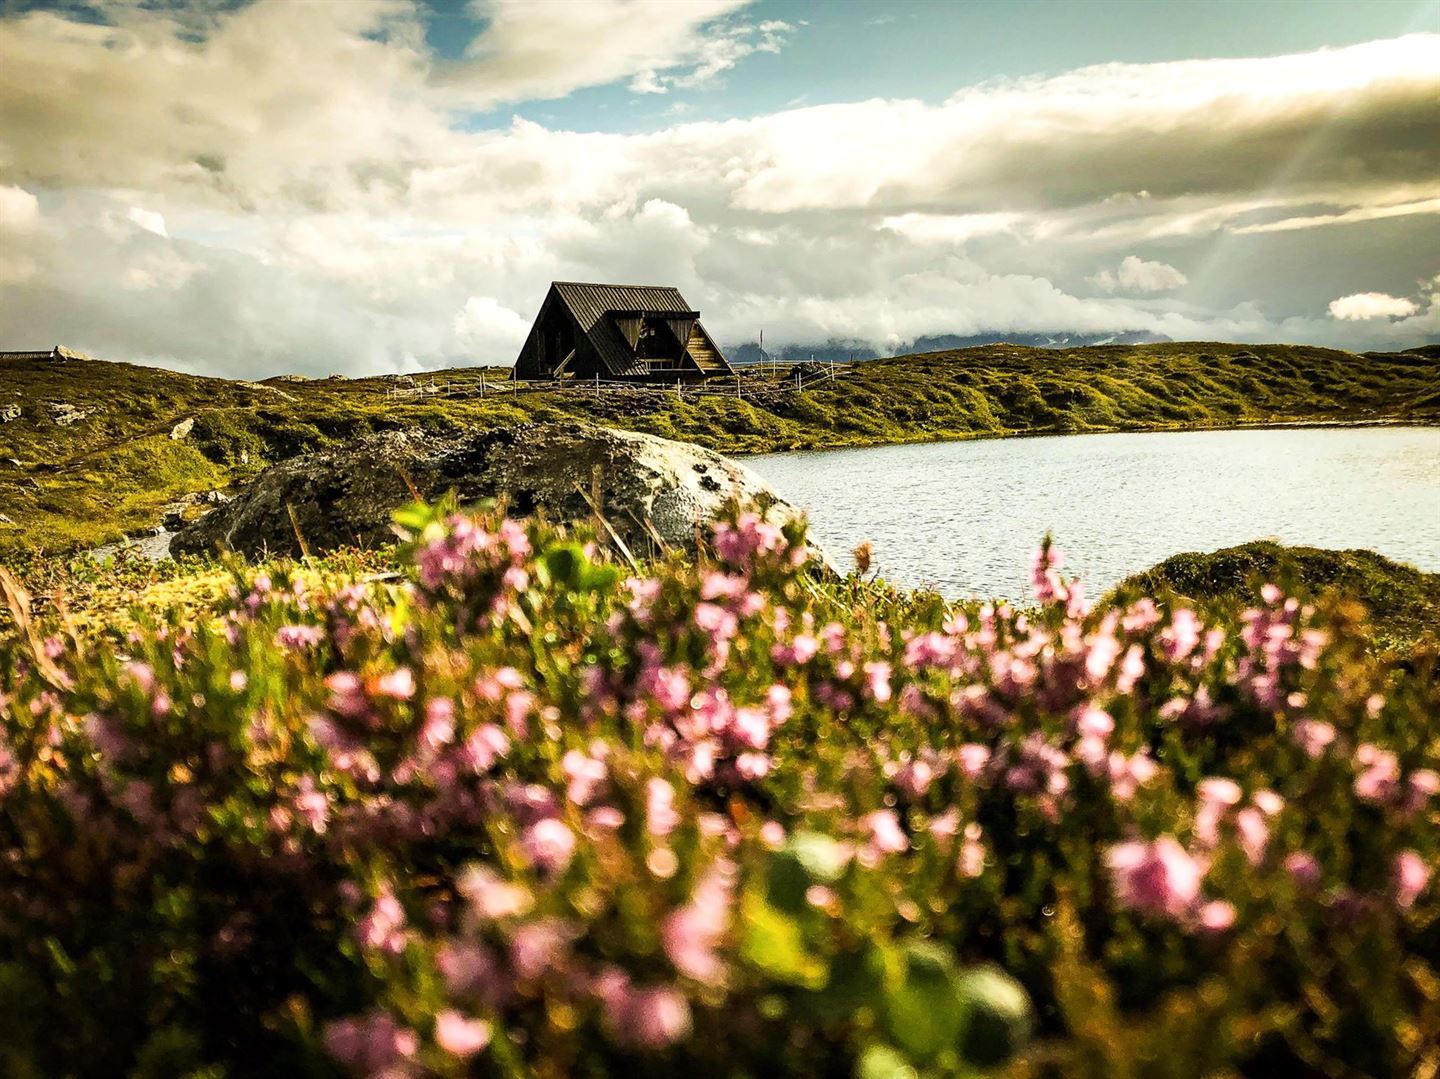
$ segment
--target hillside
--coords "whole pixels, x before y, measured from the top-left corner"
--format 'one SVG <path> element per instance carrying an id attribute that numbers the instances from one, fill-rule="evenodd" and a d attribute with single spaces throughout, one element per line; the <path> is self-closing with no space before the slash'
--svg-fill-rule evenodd
<path id="1" fill-rule="evenodd" d="M 1335 597 L 1361 606 L 1379 647 L 1407 651 L 1428 634 L 1432 636 L 1440 629 L 1440 574 L 1424 572 L 1367 550 L 1331 550 L 1300 546 L 1286 547 L 1271 541 L 1259 541 L 1207 553 L 1190 552 L 1175 555 L 1119 584 L 1110 597 L 1115 602 L 1136 596 L 1171 593 L 1194 602 L 1244 606 L 1264 582 L 1274 581 L 1299 598 Z"/>
<path id="2" fill-rule="evenodd" d="M 1165 343 L 1056 350 L 997 345 L 838 365 L 836 379 L 797 389 L 759 370 L 703 396 L 568 386 L 522 393 L 478 393 L 482 376 L 491 388 L 504 372 L 466 368 L 433 375 L 463 396 L 394 395 L 403 385 L 391 377 L 255 383 L 206 378 L 126 364 L 95 361 L 5 361 L 0 369 L 0 409 L 20 405 L 21 415 L 0 425 L 0 551 L 88 547 L 155 524 L 167 503 L 196 492 L 231 487 L 278 460 L 360 434 L 415 425 L 435 429 L 581 417 L 736 453 L 1041 433 L 1217 427 L 1283 423 L 1440 422 L 1440 360 L 1418 353 L 1362 356 L 1312 347 Z M 185 437 L 171 438 L 172 427 L 189 418 L 195 422 Z M 61 424 L 60 404 L 85 415 Z"/>

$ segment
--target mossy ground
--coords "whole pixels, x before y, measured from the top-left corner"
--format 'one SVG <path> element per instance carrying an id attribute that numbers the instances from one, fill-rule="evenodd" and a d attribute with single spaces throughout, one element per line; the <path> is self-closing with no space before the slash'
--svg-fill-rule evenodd
<path id="1" fill-rule="evenodd" d="M 745 373 L 738 395 L 725 386 L 699 397 L 574 386 L 514 394 L 395 397 L 393 382 L 380 378 L 261 384 L 200 377 L 128 364 L 78 361 L 7 362 L 0 369 L 0 405 L 21 404 L 22 416 L 0 427 L 0 549 L 66 551 L 97 545 L 156 523 L 164 504 L 193 491 L 234 486 L 278 460 L 369 432 L 414 426 L 440 431 L 534 420 L 567 422 L 578 418 L 697 443 L 729 454 L 1026 434 L 1200 428 L 1295 423 L 1440 422 L 1440 360 L 1420 354 L 1359 355 L 1314 347 L 1176 343 L 1053 351 L 1000 345 L 841 365 L 837 379 L 795 391 L 782 379 L 756 372 Z M 436 378 L 473 390 L 504 378 L 504 370 L 475 368 L 437 373 Z M 47 405 L 63 401 L 92 413 L 68 427 L 55 424 Z M 189 417 L 196 422 L 186 439 L 171 440 L 171 426 Z"/>
<path id="2" fill-rule="evenodd" d="M 1326 598 L 1355 603 L 1362 607 L 1376 646 L 1384 650 L 1409 651 L 1428 639 L 1430 651 L 1440 649 L 1440 573 L 1427 573 L 1367 550 L 1331 550 L 1309 547 L 1286 547 L 1271 541 L 1258 541 L 1209 553 L 1188 552 L 1176 555 L 1118 585 L 1110 597 L 1125 600 L 1141 595 L 1174 594 L 1190 601 L 1234 606 L 1246 604 L 1264 582 L 1275 582 L 1292 595 L 1317 599 Z"/>

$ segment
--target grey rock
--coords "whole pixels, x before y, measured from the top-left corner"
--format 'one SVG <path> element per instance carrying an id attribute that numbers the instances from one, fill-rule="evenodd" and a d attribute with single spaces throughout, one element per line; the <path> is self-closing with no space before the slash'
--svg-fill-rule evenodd
<path id="1" fill-rule="evenodd" d="M 287 460 L 261 473 L 232 500 L 179 532 L 171 542 L 172 554 L 233 550 L 252 557 L 263 553 L 296 555 L 301 551 L 297 530 L 312 552 L 347 545 L 374 546 L 393 541 L 391 514 L 413 500 L 411 485 L 426 499 L 454 491 L 464 505 L 495 497 L 513 517 L 540 513 L 556 524 L 587 521 L 593 516 L 588 496 L 598 467 L 603 516 L 631 552 L 644 556 L 656 547 L 645 523 L 647 519 L 666 546 L 694 550 L 696 525 L 711 522 L 731 498 L 763 507 L 769 519 L 778 523 L 797 514 L 747 468 L 702 448 L 638 433 L 574 424 L 529 424 L 443 436 L 416 431 L 392 432 L 363 438 L 339 448 Z"/>
<path id="2" fill-rule="evenodd" d="M 183 420 L 175 425 L 171 430 L 169 436 L 171 440 L 179 440 L 183 439 L 190 434 L 194 426 L 195 420 L 191 417 Z"/>
<path id="3" fill-rule="evenodd" d="M 68 426 L 84 419 L 90 414 L 90 410 L 80 410 L 70 402 L 50 402 L 49 408 L 53 422 L 59 426 Z"/>
<path id="4" fill-rule="evenodd" d="M 0 408 L 0 423 L 7 423 L 19 418 L 23 412 L 19 405 L 8 405 Z"/>

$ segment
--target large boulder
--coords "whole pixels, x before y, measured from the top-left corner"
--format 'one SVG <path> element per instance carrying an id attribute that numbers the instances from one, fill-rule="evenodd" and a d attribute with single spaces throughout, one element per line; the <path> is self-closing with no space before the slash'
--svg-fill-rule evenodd
<path id="1" fill-rule="evenodd" d="M 602 515 L 628 549 L 639 556 L 657 548 L 651 528 L 667 546 L 694 550 L 697 525 L 712 521 L 730 499 L 767 507 L 769 519 L 778 523 L 796 514 L 751 471 L 706 449 L 649 435 L 577 424 L 529 424 L 443 436 L 417 431 L 392 432 L 365 437 L 335 449 L 300 456 L 267 469 L 230 501 L 179 532 L 170 543 L 173 555 L 231 550 L 247 555 L 301 553 L 300 536 L 311 552 L 347 545 L 374 546 L 393 541 L 391 514 L 418 494 L 431 500 L 453 490 L 464 505 L 493 497 L 516 516 L 540 513 L 554 523 L 592 520 L 591 498 L 597 474 Z"/>

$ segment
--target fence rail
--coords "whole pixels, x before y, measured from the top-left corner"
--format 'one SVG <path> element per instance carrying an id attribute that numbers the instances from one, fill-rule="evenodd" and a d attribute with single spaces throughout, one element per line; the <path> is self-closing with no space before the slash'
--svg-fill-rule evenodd
<path id="1" fill-rule="evenodd" d="M 401 386 L 388 386 L 386 398 L 465 398 L 536 392 L 604 393 L 619 390 L 636 393 L 675 394 L 682 398 L 697 398 L 702 396 L 753 397 L 770 396 L 777 392 L 795 392 L 843 377 L 845 368 L 832 362 L 799 361 L 767 363 L 739 368 L 734 375 L 716 376 L 693 382 L 676 381 L 673 385 L 601 378 L 552 380 L 478 379 L 459 380 L 434 378 Z"/>

